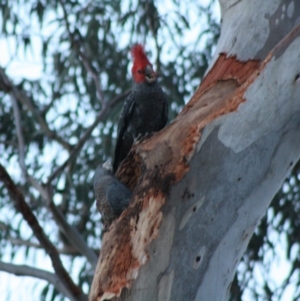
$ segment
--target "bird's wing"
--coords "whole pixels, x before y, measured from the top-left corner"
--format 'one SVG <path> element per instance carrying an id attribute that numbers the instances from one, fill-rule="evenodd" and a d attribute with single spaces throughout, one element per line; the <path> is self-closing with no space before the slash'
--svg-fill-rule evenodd
<path id="1" fill-rule="evenodd" d="M 106 189 L 106 198 L 110 204 L 115 214 L 118 216 L 128 207 L 131 199 L 132 194 L 130 190 L 124 185 L 116 179 L 114 179 Z"/>
<path id="2" fill-rule="evenodd" d="M 163 126 L 165 126 L 168 120 L 169 108 L 168 100 L 166 95 L 163 91 L 164 99 L 163 101 L 164 103 L 162 114 Z"/>
<path id="3" fill-rule="evenodd" d="M 130 120 L 130 117 L 134 108 L 135 104 L 135 99 L 133 93 L 130 93 L 126 99 L 123 106 L 122 111 L 121 111 L 118 123 L 118 141 L 120 137 L 122 137 L 128 125 L 128 121 Z"/>
<path id="4" fill-rule="evenodd" d="M 135 106 L 135 99 L 133 93 L 130 93 L 126 99 L 119 118 L 118 125 L 117 134 L 117 138 L 115 150 L 113 166 L 113 169 L 115 172 L 121 160 L 120 159 L 122 156 L 122 149 L 127 148 L 126 146 L 122 146 L 123 139 L 127 128 L 128 128 L 128 124 Z"/>

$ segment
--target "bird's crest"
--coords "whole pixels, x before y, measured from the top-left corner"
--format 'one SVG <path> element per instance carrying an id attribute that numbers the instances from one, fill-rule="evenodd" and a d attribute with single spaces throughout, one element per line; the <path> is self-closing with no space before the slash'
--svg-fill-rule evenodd
<path id="1" fill-rule="evenodd" d="M 109 159 L 103 163 L 102 166 L 105 170 L 111 172 L 112 170 L 112 163 L 110 159 Z"/>
<path id="2" fill-rule="evenodd" d="M 137 74 L 139 70 L 143 70 L 148 66 L 150 65 L 152 69 L 152 65 L 148 59 L 145 52 L 143 45 L 139 44 L 137 44 L 132 47 L 131 52 L 133 58 L 133 62 L 132 73 L 133 75 Z"/>

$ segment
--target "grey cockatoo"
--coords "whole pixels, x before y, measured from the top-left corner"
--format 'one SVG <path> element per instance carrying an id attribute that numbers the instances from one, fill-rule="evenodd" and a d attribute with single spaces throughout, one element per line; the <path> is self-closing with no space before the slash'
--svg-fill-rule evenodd
<path id="1" fill-rule="evenodd" d="M 104 163 L 103 165 L 99 165 L 96 169 L 93 180 L 93 186 L 96 199 L 96 205 L 98 210 L 101 214 L 103 223 L 105 230 L 108 228 L 113 221 L 115 219 L 128 207 L 131 199 L 132 193 L 128 188 L 115 178 L 113 174 L 112 168 L 110 163 Z"/>

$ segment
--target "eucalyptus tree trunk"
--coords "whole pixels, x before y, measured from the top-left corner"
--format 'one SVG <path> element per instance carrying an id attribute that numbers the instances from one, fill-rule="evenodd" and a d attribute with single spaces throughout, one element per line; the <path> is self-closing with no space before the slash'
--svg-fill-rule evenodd
<path id="1" fill-rule="evenodd" d="M 133 202 L 104 236 L 101 253 L 90 293 L 90 300 L 180 301 L 184 300 L 219 301 L 226 300 L 238 264 L 258 223 L 278 190 L 300 156 L 300 2 L 296 0 L 244 0 L 240 1 L 220 0 L 222 15 L 222 25 L 221 36 L 211 66 L 194 95 L 176 119 L 162 131 L 134 147 L 131 153 L 118 172 L 118 178 L 134 190 Z"/>

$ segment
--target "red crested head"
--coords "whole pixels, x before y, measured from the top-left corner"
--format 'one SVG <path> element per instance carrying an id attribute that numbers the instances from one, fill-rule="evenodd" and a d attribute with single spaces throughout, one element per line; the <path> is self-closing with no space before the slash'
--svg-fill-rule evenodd
<path id="1" fill-rule="evenodd" d="M 149 83 L 153 83 L 156 79 L 156 75 L 153 69 L 152 65 L 148 59 L 145 53 L 144 48 L 141 44 L 136 44 L 136 45 L 132 47 L 131 52 L 133 59 L 133 61 L 132 74 L 135 82 L 138 83 L 147 81 Z"/>

